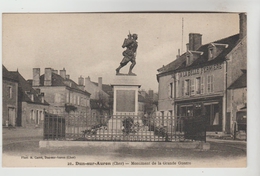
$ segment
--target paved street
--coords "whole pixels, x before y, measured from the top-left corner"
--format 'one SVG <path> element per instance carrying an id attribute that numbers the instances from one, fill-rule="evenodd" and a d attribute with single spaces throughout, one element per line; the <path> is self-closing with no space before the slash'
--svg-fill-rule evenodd
<path id="1" fill-rule="evenodd" d="M 183 166 L 190 167 L 200 166 L 203 167 L 237 167 L 246 166 L 246 142 L 244 141 L 223 140 L 217 139 L 208 139 L 208 141 L 211 145 L 211 149 L 208 151 L 202 151 L 198 149 L 167 149 L 139 150 L 135 149 L 131 150 L 124 148 L 121 149 L 112 153 L 109 153 L 105 151 L 98 151 L 94 149 L 78 147 L 47 149 L 39 149 L 39 142 L 42 138 L 39 131 L 35 128 L 30 134 L 29 132 L 27 137 L 23 137 L 17 132 L 23 130 L 17 130 L 3 131 L 3 165 L 10 166 L 15 165 L 19 166 L 30 165 L 33 163 L 37 166 L 47 165 L 64 166 L 68 165 L 67 157 L 72 157 L 69 159 L 74 166 L 76 162 L 97 162 L 118 161 L 127 163 L 130 162 L 154 162 L 152 161 L 161 162 L 171 162 L 170 165 L 174 162 L 183 162 L 183 165 L 178 165 L 179 168 Z M 44 156 L 54 157 L 60 157 L 59 162 L 55 159 L 42 160 Z M 13 135 L 7 135 L 7 132 L 17 134 L 18 138 Z M 28 156 L 32 156 L 34 160 L 24 159 Z M 16 162 L 10 162 L 11 161 L 18 161 Z M 38 156 L 41 159 L 37 159 Z M 167 166 L 167 164 L 163 166 Z"/>

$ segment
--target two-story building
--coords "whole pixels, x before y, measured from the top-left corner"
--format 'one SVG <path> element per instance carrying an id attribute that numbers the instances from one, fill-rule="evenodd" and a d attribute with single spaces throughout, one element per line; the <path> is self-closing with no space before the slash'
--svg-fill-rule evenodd
<path id="1" fill-rule="evenodd" d="M 3 66 L 2 67 L 2 76 L 3 80 L 2 85 L 2 125 L 7 127 L 9 126 L 13 126 L 13 127 L 17 126 L 18 108 L 18 81 L 16 77 Z"/>
<path id="2" fill-rule="evenodd" d="M 63 70 L 60 70 L 60 74 L 58 74 L 58 71 L 51 68 L 45 68 L 45 71 L 43 75 L 40 75 L 40 68 L 33 68 L 33 77 L 32 84 L 33 88 L 38 89 L 44 93 L 45 99 L 50 105 L 49 108 L 49 113 L 56 114 L 72 113 L 83 117 L 87 117 L 90 112 L 90 93 L 84 90 L 84 86 L 76 84 L 73 80 L 71 80 L 69 75 L 66 74 L 66 71 L 63 67 Z"/>
<path id="3" fill-rule="evenodd" d="M 111 95 L 107 92 L 105 91 L 108 85 L 103 84 L 102 81 L 102 77 L 100 77 L 98 78 L 98 82 L 95 82 L 91 81 L 90 77 L 85 78 L 85 84 L 84 83 L 84 79 L 83 77 L 79 77 L 79 84 L 85 85 L 85 89 L 85 90 L 91 94 L 90 99 L 90 101 L 91 113 L 93 117 L 101 115 L 107 115 L 110 113 L 110 109 L 112 109 L 109 104 L 110 98 Z M 111 90 L 113 89 L 111 88 L 110 88 Z M 109 87 L 111 87 L 110 85 Z"/>
<path id="4" fill-rule="evenodd" d="M 44 117 L 44 111 L 48 111 L 50 105 L 46 102 L 45 97 L 43 92 L 40 92 L 39 88 L 38 90 L 33 89 L 30 83 L 26 81 L 22 75 L 17 71 L 12 71 L 11 73 L 17 78 L 18 82 L 18 108 L 17 125 L 23 127 L 43 127 Z"/>
<path id="5" fill-rule="evenodd" d="M 243 73 L 240 70 L 246 67 L 246 14 L 240 14 L 240 33 L 232 36 L 202 45 L 202 34 L 193 33 L 189 34 L 189 42 L 187 45 L 187 51 L 180 56 L 178 55 L 176 60 L 159 69 L 157 77 L 159 84 L 159 97 L 158 106 L 163 115 L 172 115 L 172 112 L 176 114 L 177 118 L 190 116 L 191 117 L 204 116 L 206 120 L 206 125 L 207 131 L 221 132 L 230 133 L 232 122 L 230 115 L 230 95 L 227 88 Z"/>
<path id="6" fill-rule="evenodd" d="M 229 104 L 230 110 L 229 108 L 230 115 L 232 122 L 232 126 L 231 130 L 232 134 L 234 134 L 238 127 L 237 123 L 241 123 L 238 121 L 242 119 L 237 119 L 239 118 L 237 113 L 239 113 L 244 112 L 241 114 L 246 114 L 247 112 L 247 72 L 246 70 L 242 70 L 240 71 L 244 73 L 228 87 L 228 93 L 230 93 L 229 100 L 230 106 Z M 245 121 L 247 120 L 247 116 L 243 116 L 243 117 Z"/>

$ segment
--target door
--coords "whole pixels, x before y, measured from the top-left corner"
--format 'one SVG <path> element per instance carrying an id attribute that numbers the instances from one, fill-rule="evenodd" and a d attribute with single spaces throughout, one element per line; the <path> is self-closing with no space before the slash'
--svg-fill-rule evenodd
<path id="1" fill-rule="evenodd" d="M 208 104 L 204 105 L 205 109 L 206 126 L 207 131 L 221 131 L 222 129 L 222 120 L 221 111 L 221 107 L 219 103 L 211 103 L 213 104 Z"/>
<path id="2" fill-rule="evenodd" d="M 15 126 L 16 121 L 15 120 L 15 108 L 8 108 L 8 125 Z"/>

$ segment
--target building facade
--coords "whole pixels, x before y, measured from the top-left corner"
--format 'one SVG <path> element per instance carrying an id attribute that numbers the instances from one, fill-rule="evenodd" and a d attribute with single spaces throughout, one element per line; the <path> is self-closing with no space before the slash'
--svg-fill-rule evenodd
<path id="1" fill-rule="evenodd" d="M 207 131 L 230 133 L 232 126 L 232 118 L 230 116 L 231 107 L 230 105 L 232 100 L 230 97 L 231 95 L 227 89 L 238 77 L 242 75 L 241 69 L 246 67 L 246 24 L 246 14 L 240 14 L 240 34 L 235 35 L 206 44 L 202 45 L 202 34 L 193 33 L 189 34 L 189 42 L 187 45 L 187 51 L 180 56 L 178 55 L 175 61 L 159 69 L 158 72 L 157 79 L 159 83 L 159 97 L 158 106 L 163 115 L 175 113 L 177 118 L 188 117 L 205 117 Z"/>
<path id="2" fill-rule="evenodd" d="M 10 126 L 17 126 L 18 108 L 18 80 L 3 66 L 2 67 L 2 74 L 3 79 L 2 86 L 2 125 L 7 127 Z"/>
<path id="3" fill-rule="evenodd" d="M 230 103 L 229 106 L 229 111 L 231 119 L 231 133 L 234 134 L 235 134 L 235 129 L 236 131 L 238 126 L 237 123 L 242 119 L 237 119 L 239 118 L 238 115 L 239 112 L 246 112 L 242 114 L 246 114 L 247 112 L 247 73 L 244 69 L 240 71 L 244 73 L 228 87 L 228 93 L 230 94 L 229 98 L 230 98 L 228 102 Z M 246 116 L 243 118 L 247 118 Z"/>
<path id="4" fill-rule="evenodd" d="M 48 112 L 54 114 L 68 114 L 66 113 L 75 114 L 86 118 L 90 111 L 90 93 L 84 90 L 84 87 L 75 83 L 74 81 L 70 79 L 70 76 L 66 74 L 66 69 L 60 70 L 60 74 L 58 74 L 58 71 L 51 68 L 45 68 L 45 73 L 42 75 L 40 75 L 40 68 L 33 68 L 33 78 L 32 82 L 33 88 L 40 91 L 44 93 L 45 99 L 50 105 Z"/>
<path id="5" fill-rule="evenodd" d="M 34 127 L 32 128 L 39 127 L 43 127 L 44 117 L 44 111 L 48 111 L 49 107 L 49 105 L 45 100 L 45 98 L 44 93 L 40 92 L 40 90 L 36 90 L 32 88 L 31 84 L 25 80 L 21 74 L 17 71 L 11 73 L 17 78 L 18 82 L 18 112 L 17 125 L 23 127 Z"/>
<path id="6" fill-rule="evenodd" d="M 91 81 L 90 77 L 85 78 L 85 84 L 84 83 L 84 78 L 80 77 L 79 79 L 79 83 L 86 86 L 85 87 L 85 90 L 89 92 L 91 94 L 90 99 L 90 101 L 91 113 L 93 117 L 96 117 L 100 115 L 105 115 L 105 116 L 109 115 L 112 108 L 111 108 L 109 103 L 110 97 L 111 95 L 103 89 L 109 85 L 102 84 L 102 77 L 100 77 L 98 78 L 98 82 L 95 82 Z M 112 91 L 112 88 L 111 89 Z"/>

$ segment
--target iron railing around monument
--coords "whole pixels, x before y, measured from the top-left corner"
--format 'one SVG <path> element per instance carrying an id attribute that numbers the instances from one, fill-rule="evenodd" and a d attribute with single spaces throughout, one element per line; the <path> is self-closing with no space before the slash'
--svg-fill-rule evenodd
<path id="1" fill-rule="evenodd" d="M 148 117 L 144 116 L 122 114 L 118 115 L 108 116 L 103 115 L 90 117 L 82 116 L 78 114 L 66 114 L 62 115 L 45 114 L 44 129 L 44 139 L 49 140 L 66 140 L 89 141 L 131 141 L 136 142 L 140 141 L 153 142 L 163 142 L 195 140 L 206 141 L 206 137 L 205 124 L 203 118 L 185 117 L 179 117 L 176 119 L 172 116 L 152 116 Z"/>

